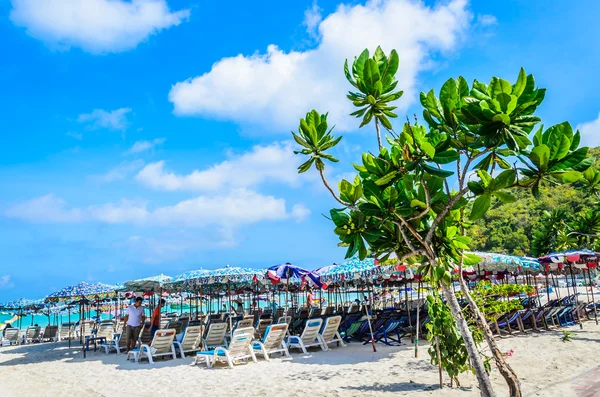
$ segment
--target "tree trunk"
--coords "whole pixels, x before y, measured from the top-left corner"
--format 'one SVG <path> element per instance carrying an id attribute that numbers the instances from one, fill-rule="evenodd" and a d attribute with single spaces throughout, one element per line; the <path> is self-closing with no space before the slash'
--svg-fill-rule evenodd
<path id="1" fill-rule="evenodd" d="M 485 339 L 493 355 L 496 366 L 501 374 L 504 378 L 509 388 L 509 397 L 522 397 L 520 383 L 516 374 L 514 371 L 506 361 L 495 340 L 492 332 L 484 316 L 471 296 L 467 286 L 463 278 L 461 269 L 459 269 L 459 279 L 460 287 L 468 303 L 470 309 L 476 321 L 478 327 L 482 332 Z"/>
<path id="2" fill-rule="evenodd" d="M 375 118 L 375 125 L 377 134 L 378 146 L 380 150 L 383 148 L 382 142 L 380 129 L 379 122 L 377 118 Z"/>
<path id="3" fill-rule="evenodd" d="M 442 283 L 442 289 L 448 305 L 456 321 L 457 326 L 463 339 L 480 388 L 480 395 L 483 397 L 495 397 L 496 395 L 492 387 L 490 379 L 486 371 L 482 360 L 466 320 L 465 319 L 453 289 L 449 286 Z"/>

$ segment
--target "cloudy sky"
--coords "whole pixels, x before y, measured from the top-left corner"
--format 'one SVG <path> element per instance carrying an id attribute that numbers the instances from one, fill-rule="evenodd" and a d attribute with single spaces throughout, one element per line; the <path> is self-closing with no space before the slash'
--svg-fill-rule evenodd
<path id="1" fill-rule="evenodd" d="M 595 70 L 600 61 L 595 38 L 600 37 L 600 3 L 594 0 L 566 1 L 415 1 L 411 0 L 335 1 L 260 1 L 218 2 L 201 0 L 0 0 L 0 85 L 0 187 L 0 301 L 19 297 L 38 298 L 66 285 L 83 281 L 114 283 L 160 273 L 175 275 L 186 270 L 234 265 L 264 267 L 288 261 L 313 269 L 344 259 L 329 222 L 323 215 L 336 205 L 313 175 L 295 173 L 301 159 L 294 155 L 290 135 L 300 117 L 312 108 L 330 112 L 330 120 L 344 137 L 336 153 L 342 162 L 327 171 L 332 180 L 351 173 L 350 161 L 359 161 L 361 151 L 377 148 L 373 130 L 359 129 L 357 120 L 348 116 L 352 106 L 344 96 L 349 87 L 343 78 L 343 61 L 380 44 L 386 52 L 396 48 L 400 55 L 399 86 L 405 93 L 398 106 L 402 117 L 420 113 L 416 99 L 420 91 L 439 88 L 449 76 L 488 81 L 494 74 L 514 81 L 521 65 L 549 90 L 540 112 L 546 125 L 568 120 L 582 130 L 585 144 L 600 145 L 600 81 Z"/>

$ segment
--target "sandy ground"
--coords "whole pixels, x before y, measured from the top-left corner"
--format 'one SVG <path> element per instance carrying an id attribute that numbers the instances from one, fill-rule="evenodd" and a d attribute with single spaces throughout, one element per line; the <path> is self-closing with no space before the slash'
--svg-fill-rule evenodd
<path id="1" fill-rule="evenodd" d="M 295 350 L 292 360 L 275 359 L 269 362 L 242 364 L 231 370 L 225 367 L 209 369 L 203 366 L 191 367 L 192 358 L 159 361 L 152 366 L 146 361 L 137 364 L 126 361 L 125 356 L 91 351 L 83 360 L 81 350 L 74 348 L 70 350 L 65 342 L 0 348 L 0 395 L 5 397 L 20 396 L 56 396 L 69 395 L 88 396 L 157 395 L 168 396 L 185 395 L 276 396 L 364 396 L 397 395 L 450 396 L 479 396 L 474 375 L 461 374 L 461 388 L 450 389 L 448 384 L 439 390 L 437 368 L 430 364 L 426 345 L 420 346 L 419 358 L 414 358 L 414 346 L 390 347 L 379 345 L 377 353 L 372 352 L 371 346 L 355 343 L 326 352 L 314 350 L 307 357 Z M 568 329 L 575 333 L 572 342 L 561 342 L 562 330 L 502 338 L 499 343 L 503 351 L 514 351 L 509 361 L 520 377 L 525 396 L 569 396 L 590 397 L 600 393 L 599 378 L 600 327 L 588 321 L 583 328 L 573 327 Z M 492 376 L 499 396 L 507 394 L 499 373 L 494 369 Z"/>

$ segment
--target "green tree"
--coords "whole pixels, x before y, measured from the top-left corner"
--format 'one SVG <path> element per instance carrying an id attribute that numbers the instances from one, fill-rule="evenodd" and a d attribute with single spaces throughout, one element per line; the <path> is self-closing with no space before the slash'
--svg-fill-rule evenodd
<path id="1" fill-rule="evenodd" d="M 530 142 L 529 136 L 540 121 L 534 114 L 544 97 L 546 90 L 536 88 L 534 78 L 521 69 L 515 85 L 494 76 L 489 85 L 474 81 L 471 88 L 463 77 L 446 80 L 437 97 L 433 90 L 420 95 L 426 125 L 405 123 L 399 133 L 389 128 L 388 147 L 381 147 L 378 155 L 363 152 L 361 165 L 354 165 L 358 173 L 353 181 L 342 180 L 339 184 L 339 196 L 331 189 L 323 174 L 324 160 L 338 161 L 326 153 L 339 141 L 327 127 L 327 116 L 313 110 L 302 119 L 294 139 L 303 148 L 298 152 L 310 157 L 298 170 L 305 173 L 314 163 L 328 189 L 343 208 L 331 209 L 330 214 L 341 243 L 348 246 L 347 258 L 357 254 L 364 259 L 369 249 L 376 255 L 396 254 L 401 262 L 411 259 L 425 263 L 422 272 L 441 285 L 441 289 L 463 339 L 482 394 L 487 397 L 495 395 L 471 332 L 450 283 L 452 267 L 475 262 L 480 259 L 463 252 L 469 248 L 470 238 L 465 234 L 469 223 L 481 218 L 489 210 L 493 198 L 509 203 L 517 201 L 510 189 L 516 187 L 531 191 L 536 198 L 545 187 L 578 180 L 591 163 L 586 157 L 588 148 L 578 148 L 580 137 L 567 122 L 543 130 L 539 127 Z M 517 376 L 506 362 L 497 346 L 483 314 L 478 308 L 461 276 L 461 288 L 477 323 L 493 353 L 497 367 L 507 381 L 512 396 L 522 396 Z M 450 189 L 448 178 L 456 175 L 458 190 Z M 518 159 L 518 166 L 509 164 L 514 159 Z M 470 203 L 470 211 L 464 211 Z M 364 61 L 358 58 L 353 63 Z"/>

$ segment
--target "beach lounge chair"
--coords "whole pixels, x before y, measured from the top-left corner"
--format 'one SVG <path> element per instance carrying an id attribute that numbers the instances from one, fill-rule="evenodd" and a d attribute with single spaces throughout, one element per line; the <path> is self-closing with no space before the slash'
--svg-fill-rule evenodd
<path id="1" fill-rule="evenodd" d="M 188 326 L 185 330 L 183 337 L 181 341 L 175 341 L 174 343 L 176 347 L 179 351 L 182 359 L 185 357 L 185 353 L 196 352 L 201 351 L 202 339 L 202 326 Z"/>
<path id="2" fill-rule="evenodd" d="M 49 341 L 55 341 L 57 340 L 58 326 L 53 326 L 49 325 L 44 328 L 44 333 L 40 336 L 39 340 L 40 342 Z"/>
<path id="3" fill-rule="evenodd" d="M 58 341 L 62 340 L 71 339 L 74 337 L 74 324 L 72 323 L 62 323 L 59 329 L 58 336 Z"/>
<path id="4" fill-rule="evenodd" d="M 39 341 L 40 333 L 40 327 L 38 326 L 31 326 L 27 328 L 25 335 L 25 343 L 32 343 L 35 341 Z"/>
<path id="5" fill-rule="evenodd" d="M 344 347 L 346 346 L 343 341 L 338 331 L 340 325 L 342 321 L 341 315 L 326 318 L 318 336 L 324 346 L 328 349 L 330 344 L 335 343 L 340 344 Z"/>
<path id="6" fill-rule="evenodd" d="M 3 346 L 7 344 L 10 346 L 10 345 L 14 344 L 18 345 L 20 343 L 19 334 L 19 329 L 17 328 L 8 328 L 10 329 L 6 329 L 5 334 L 1 341 L 1 345 Z"/>
<path id="7" fill-rule="evenodd" d="M 227 362 L 230 368 L 234 368 L 234 362 L 242 360 L 246 360 L 251 357 L 254 362 L 258 362 L 251 345 L 253 340 L 254 330 L 252 327 L 244 329 L 238 329 L 233 336 L 228 348 L 222 347 L 218 347 L 213 350 L 198 352 L 195 359 L 194 366 L 204 359 L 208 368 L 212 368 L 216 361 L 223 361 Z"/>
<path id="8" fill-rule="evenodd" d="M 263 355 L 266 360 L 270 362 L 270 354 L 279 353 L 291 358 L 287 345 L 284 340 L 288 330 L 288 324 L 284 323 L 281 324 L 271 325 L 267 327 L 264 337 L 261 341 L 255 342 L 251 345 L 255 353 Z"/>
<path id="9" fill-rule="evenodd" d="M 272 325 L 273 322 L 272 319 L 260 319 L 256 327 L 255 335 L 256 339 L 261 339 L 265 334 L 266 330 L 268 326 Z"/>
<path id="10" fill-rule="evenodd" d="M 203 350 L 208 350 L 213 349 L 220 346 L 227 346 L 226 342 L 225 337 L 228 325 L 227 323 L 211 323 L 209 326 L 203 339 Z"/>
<path id="11" fill-rule="evenodd" d="M 308 354 L 307 348 L 315 346 L 319 346 L 323 351 L 327 351 L 327 346 L 322 343 L 319 332 L 323 323 L 323 319 L 311 319 L 306 322 L 303 332 L 300 336 L 291 336 L 287 338 L 288 349 L 295 348 L 301 349 L 304 354 Z"/>
<path id="12" fill-rule="evenodd" d="M 143 344 L 139 347 L 128 352 L 127 359 L 129 360 L 130 355 L 133 355 L 136 363 L 146 356 L 152 365 L 154 357 L 165 356 L 171 356 L 176 360 L 176 354 L 174 342 L 175 334 L 175 329 L 167 329 L 165 330 L 157 330 L 150 344 L 151 345 Z"/>

